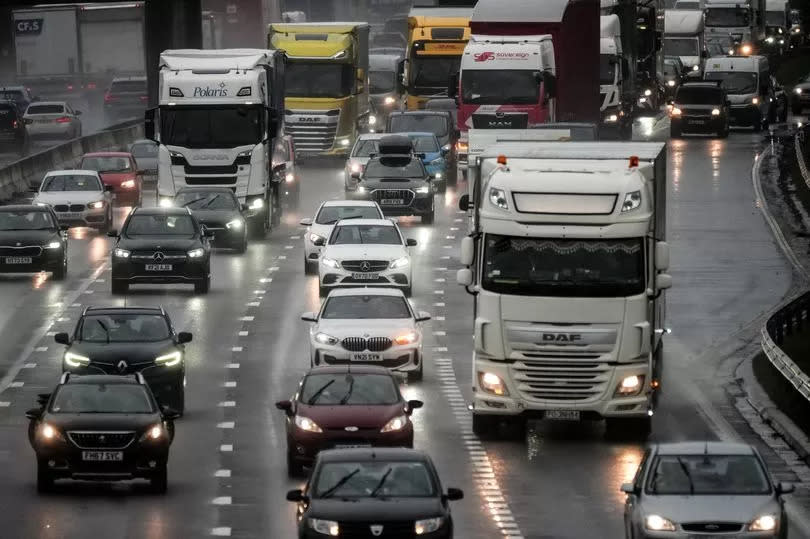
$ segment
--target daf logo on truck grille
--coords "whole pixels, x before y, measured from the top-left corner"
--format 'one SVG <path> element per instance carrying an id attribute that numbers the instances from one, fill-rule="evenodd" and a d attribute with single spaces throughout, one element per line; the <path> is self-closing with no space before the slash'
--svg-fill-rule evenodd
<path id="1" fill-rule="evenodd" d="M 582 334 L 564 333 L 542 333 L 542 339 L 543 343 L 555 342 L 574 343 L 582 341 Z"/>
<path id="2" fill-rule="evenodd" d="M 299 120 L 301 122 L 320 122 L 320 118 L 316 117 L 300 117 Z"/>

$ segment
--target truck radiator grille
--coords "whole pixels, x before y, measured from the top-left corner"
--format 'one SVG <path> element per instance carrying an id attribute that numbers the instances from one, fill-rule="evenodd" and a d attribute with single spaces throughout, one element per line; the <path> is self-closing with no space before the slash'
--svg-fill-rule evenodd
<path id="1" fill-rule="evenodd" d="M 225 176 L 221 177 L 217 176 L 186 176 L 185 181 L 187 185 L 203 185 L 207 186 L 211 185 L 218 186 L 233 185 L 237 183 L 237 176 Z"/>
<path id="2" fill-rule="evenodd" d="M 564 358 L 558 361 L 523 361 L 514 363 L 514 378 L 522 395 L 529 400 L 554 401 L 561 402 L 584 402 L 596 399 L 603 395 L 608 388 L 608 383 L 611 377 L 611 367 L 605 363 L 581 361 L 581 357 L 574 361 Z"/>
<path id="3" fill-rule="evenodd" d="M 285 114 L 285 133 L 293 137 L 296 151 L 304 153 L 315 153 L 328 152 L 334 145 L 338 127 L 340 113 L 338 109 L 326 111 L 290 111 Z"/>

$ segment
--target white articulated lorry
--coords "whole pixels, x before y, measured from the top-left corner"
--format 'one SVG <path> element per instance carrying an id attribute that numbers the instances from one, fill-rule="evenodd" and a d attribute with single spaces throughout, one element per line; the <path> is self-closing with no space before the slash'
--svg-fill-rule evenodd
<path id="1" fill-rule="evenodd" d="M 498 143 L 488 148 L 469 165 L 474 191 L 460 198 L 461 210 L 473 209 L 473 232 L 461 241 L 461 263 L 467 267 L 458 271 L 457 280 L 474 296 L 473 429 L 479 435 L 492 435 L 502 421 L 523 427 L 527 418 L 574 420 L 606 419 L 609 433 L 647 435 L 660 381 L 665 305 L 664 291 L 671 286 L 668 245 L 665 240 L 666 176 L 666 147 L 665 143 L 571 142 Z"/>
<path id="2" fill-rule="evenodd" d="M 159 107 L 146 112 L 146 135 L 158 142 L 158 194 L 161 204 L 168 204 L 182 187 L 215 186 L 231 187 L 244 207 L 253 237 L 261 237 L 280 217 L 279 180 L 284 177 L 277 164 L 272 163 L 272 152 L 282 128 L 280 120 L 284 97 L 284 58 L 282 52 L 257 49 L 224 49 L 220 50 L 167 50 L 160 56 Z"/>
<path id="3" fill-rule="evenodd" d="M 698 79 L 702 78 L 704 63 L 704 59 L 708 56 L 706 46 L 704 34 L 704 12 L 700 10 L 666 10 L 664 24 L 664 52 L 665 58 L 680 58 L 688 76 Z"/>

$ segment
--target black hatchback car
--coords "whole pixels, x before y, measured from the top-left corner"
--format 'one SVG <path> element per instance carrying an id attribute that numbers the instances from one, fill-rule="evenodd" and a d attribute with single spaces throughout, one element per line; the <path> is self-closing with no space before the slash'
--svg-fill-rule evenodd
<path id="1" fill-rule="evenodd" d="M 427 171 L 420 157 L 412 153 L 412 143 L 408 137 L 400 135 L 392 135 L 381 138 L 378 144 L 379 154 L 370 158 L 363 172 L 352 173 L 352 177 L 358 182 L 353 198 L 374 201 L 379 205 L 385 215 L 398 216 L 418 215 L 423 223 L 432 223 L 435 215 L 433 178 Z"/>
<path id="2" fill-rule="evenodd" d="M 727 138 L 729 131 L 729 114 L 730 104 L 725 91 L 717 82 L 688 82 L 681 85 L 676 92 L 675 98 L 670 110 L 671 136 L 676 138 L 686 133 L 715 133 L 722 138 Z"/>
<path id="3" fill-rule="evenodd" d="M 117 307 L 87 307 L 81 315 L 72 334 L 58 332 L 54 337 L 56 342 L 67 346 L 63 358 L 62 371 L 78 374 L 96 374 L 125 375 L 138 372 L 142 374 L 160 403 L 170 406 L 182 414 L 184 410 L 185 363 L 185 343 L 192 341 L 192 333 L 175 331 L 168 315 L 163 308 Z"/>
<path id="4" fill-rule="evenodd" d="M 451 487 L 444 493 L 437 472 L 430 457 L 422 451 L 403 448 L 370 448 L 366 449 L 337 449 L 319 452 L 312 472 L 303 490 L 292 490 L 287 493 L 287 500 L 297 503 L 299 539 L 317 539 L 326 536 L 369 538 L 375 537 L 386 538 L 419 537 L 434 539 L 453 538 L 453 524 L 448 501 L 463 499 L 463 491 Z"/>
<path id="5" fill-rule="evenodd" d="M 18 106 L 12 101 L 0 101 L 0 151 L 6 151 L 11 150 L 21 156 L 25 154 L 28 150 L 28 140 L 27 133 L 23 119 L 23 115 Z"/>
<path id="6" fill-rule="evenodd" d="M 50 206 L 27 205 L 0 206 L 0 273 L 23 273 L 45 271 L 51 271 L 55 280 L 64 280 L 67 274 L 67 258 L 68 239 L 66 234 L 67 226 L 59 224 L 56 214 Z"/>
<path id="7" fill-rule="evenodd" d="M 126 293 L 131 284 L 150 283 L 168 284 L 175 283 L 188 283 L 194 285 L 196 293 L 208 293 L 210 286 L 210 239 L 214 234 L 199 223 L 188 208 L 136 208 L 128 216 L 119 235 L 117 230 L 108 231 L 108 235 L 117 239 L 112 252 L 112 265 L 111 286 L 113 295 Z"/>
<path id="8" fill-rule="evenodd" d="M 174 410 L 160 407 L 140 374 L 126 377 L 100 375 L 76 376 L 65 373 L 52 393 L 40 395 L 40 407 L 29 410 L 25 414 L 30 420 L 28 436 L 37 458 L 37 488 L 39 492 L 49 492 L 57 478 L 106 481 L 144 478 L 149 480 L 153 491 L 163 494 L 167 488 L 167 465 L 170 447 L 174 434 L 173 420 L 178 416 Z"/>
<path id="9" fill-rule="evenodd" d="M 245 253 L 248 244 L 247 229 L 240 204 L 232 189 L 225 187 L 194 187 L 181 189 L 176 195 L 174 201 L 175 206 L 188 208 L 191 212 L 206 229 L 214 234 L 212 241 L 214 246 L 219 247 L 233 248 L 239 253 Z"/>

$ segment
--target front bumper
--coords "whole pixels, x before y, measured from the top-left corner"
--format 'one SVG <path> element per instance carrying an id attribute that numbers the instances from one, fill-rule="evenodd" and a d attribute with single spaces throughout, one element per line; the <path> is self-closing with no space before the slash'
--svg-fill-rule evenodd
<path id="1" fill-rule="evenodd" d="M 707 115 L 705 116 L 691 116 L 683 117 L 679 119 L 671 118 L 671 128 L 678 130 L 682 133 L 716 133 L 724 130 L 727 120 L 724 115 L 714 116 Z"/>
<path id="2" fill-rule="evenodd" d="M 20 255 L 14 254 L 4 254 L 0 255 L 0 273 L 26 273 L 44 271 L 54 271 L 62 266 L 64 259 L 64 252 L 62 247 L 58 249 L 41 249 L 39 254 L 36 254 L 34 250 L 30 251 L 21 251 Z M 21 263 L 28 258 L 32 259 L 30 263 Z"/>
<path id="3" fill-rule="evenodd" d="M 403 268 L 391 269 L 387 269 L 377 272 L 355 272 L 340 268 L 330 268 L 319 262 L 319 278 L 320 286 L 326 288 L 380 286 L 405 288 L 411 285 L 412 271 L 410 265 Z M 360 278 L 361 273 L 364 277 L 371 277 L 369 278 Z"/>
<path id="4" fill-rule="evenodd" d="M 314 433 L 303 431 L 294 425 L 288 424 L 287 441 L 288 449 L 297 461 L 304 464 L 311 464 L 320 451 L 345 447 L 369 446 L 378 447 L 405 447 L 412 448 L 414 435 L 412 423 L 409 421 L 407 425 L 398 431 L 383 433 L 378 429 L 360 429 L 354 432 L 350 432 L 343 429 L 326 429 L 321 433 Z"/>
<path id="5" fill-rule="evenodd" d="M 106 203 L 102 208 L 96 209 L 92 209 L 86 208 L 80 211 L 55 211 L 59 205 L 54 205 L 55 212 L 60 224 L 65 224 L 69 226 L 90 227 L 99 227 L 104 225 L 108 210 Z"/>
<path id="6" fill-rule="evenodd" d="M 751 127 L 756 125 L 762 121 L 762 114 L 759 108 L 754 105 L 732 105 L 730 109 L 729 124 L 736 126 L 747 126 Z"/>
<path id="7" fill-rule="evenodd" d="M 169 440 L 154 442 L 139 442 L 137 433 L 133 441 L 124 449 L 105 448 L 91 449 L 81 449 L 72 442 L 67 433 L 64 433 L 65 441 L 57 441 L 46 443 L 36 440 L 34 446 L 37 458 L 45 463 L 55 478 L 65 478 L 95 480 L 123 480 L 137 478 L 148 478 L 167 464 L 169 452 Z M 122 451 L 123 461 L 87 461 L 82 458 L 85 451 Z"/>
<path id="8" fill-rule="evenodd" d="M 713 535 L 705 534 L 701 533 L 689 532 L 680 529 L 676 531 L 663 531 L 659 532 L 646 530 L 639 531 L 633 536 L 642 539 L 692 539 L 705 538 L 710 539 L 724 537 L 728 537 L 734 539 L 777 539 L 779 536 L 778 532 L 753 532 L 749 531 L 727 534 L 728 533 Z"/>
<path id="9" fill-rule="evenodd" d="M 394 345 L 382 352 L 350 352 L 338 344 L 333 346 L 325 345 L 311 341 L 311 354 L 312 364 L 316 366 L 323 365 L 374 365 L 381 366 L 393 371 L 404 372 L 418 370 L 423 357 L 421 341 L 408 345 Z M 352 361 L 353 354 L 378 354 L 382 360 L 366 361 Z"/>
<path id="10" fill-rule="evenodd" d="M 173 260 L 164 262 L 171 265 L 173 269 L 157 271 L 146 270 L 146 264 L 151 265 L 155 263 L 151 261 L 146 262 L 132 261 L 128 259 L 121 260 L 113 257 L 111 278 L 115 281 L 126 281 L 132 284 L 143 283 L 165 284 L 178 283 L 186 283 L 190 284 L 196 281 L 202 281 L 210 276 L 210 266 L 208 256 L 204 256 L 197 261 L 186 259 L 182 261 Z"/>

